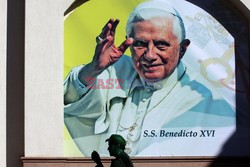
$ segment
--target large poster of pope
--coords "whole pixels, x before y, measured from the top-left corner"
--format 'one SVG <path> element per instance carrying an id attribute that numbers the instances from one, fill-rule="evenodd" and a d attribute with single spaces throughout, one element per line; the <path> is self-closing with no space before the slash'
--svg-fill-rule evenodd
<path id="1" fill-rule="evenodd" d="M 141 0 L 91 0 L 84 3 L 66 16 L 64 23 L 65 32 L 64 37 L 64 121 L 65 125 L 64 150 L 65 156 L 90 156 L 92 151 L 96 150 L 101 156 L 109 156 L 107 139 L 113 134 L 120 134 L 126 141 L 125 152 L 130 156 L 215 156 L 219 154 L 223 146 L 235 130 L 236 125 L 235 100 L 235 76 L 234 39 L 220 23 L 207 12 L 185 0 L 151 0 L 147 1 Z"/>

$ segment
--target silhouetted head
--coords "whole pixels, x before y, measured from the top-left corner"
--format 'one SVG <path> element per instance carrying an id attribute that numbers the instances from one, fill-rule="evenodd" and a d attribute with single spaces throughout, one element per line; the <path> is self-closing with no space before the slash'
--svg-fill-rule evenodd
<path id="1" fill-rule="evenodd" d="M 111 156 L 113 156 L 117 157 L 120 153 L 120 152 L 125 150 L 126 143 L 125 139 L 121 136 L 117 134 L 113 134 L 110 136 L 111 137 L 107 139 L 106 142 L 108 141 L 109 145 L 108 150 Z"/>

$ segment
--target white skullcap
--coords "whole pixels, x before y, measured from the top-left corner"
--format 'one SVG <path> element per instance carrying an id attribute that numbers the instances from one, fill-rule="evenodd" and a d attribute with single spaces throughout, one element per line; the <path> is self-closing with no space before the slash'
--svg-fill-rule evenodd
<path id="1" fill-rule="evenodd" d="M 135 13 L 140 10 L 145 9 L 154 9 L 161 10 L 165 12 L 167 12 L 173 14 L 173 15 L 178 17 L 181 18 L 179 14 L 176 10 L 172 5 L 173 4 L 168 3 L 168 1 L 166 0 L 149 0 L 151 1 L 146 1 L 140 4 L 136 7 L 132 13 L 135 12 Z"/>
<path id="2" fill-rule="evenodd" d="M 185 31 L 184 24 L 181 17 L 172 4 L 168 3 L 167 0 L 148 0 L 150 1 L 146 1 L 138 5 L 131 13 L 128 19 L 126 29 L 127 36 L 129 36 L 131 34 L 132 28 L 133 23 L 139 21 L 146 20 L 148 20 L 154 17 L 162 17 L 166 16 L 170 14 L 177 17 L 179 21 L 178 25 L 176 26 L 174 31 L 178 32 L 177 33 L 177 34 L 181 34 L 180 40 L 184 39 L 185 37 Z M 141 17 L 142 20 L 140 20 Z M 139 16 L 139 20 L 138 19 Z"/>

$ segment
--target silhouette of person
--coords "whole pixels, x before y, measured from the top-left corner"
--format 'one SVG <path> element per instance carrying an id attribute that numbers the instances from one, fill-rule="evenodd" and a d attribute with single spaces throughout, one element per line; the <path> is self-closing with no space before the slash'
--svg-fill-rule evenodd
<path id="1" fill-rule="evenodd" d="M 104 167 L 102 163 L 99 155 L 98 152 L 94 151 L 93 151 L 91 155 L 92 160 L 97 164 L 96 167 Z"/>
<path id="2" fill-rule="evenodd" d="M 126 143 L 125 139 L 121 136 L 117 134 L 112 134 L 106 141 L 107 143 L 107 140 L 109 145 L 108 149 L 110 156 L 114 156 L 116 158 L 111 161 L 111 167 L 133 167 L 133 166 L 132 162 L 130 158 L 126 152 L 124 152 L 126 144 Z M 103 167 L 103 165 L 100 158 L 99 154 L 95 151 L 93 151 L 91 155 L 92 161 L 93 159 L 96 163 L 97 164 L 96 167 Z"/>

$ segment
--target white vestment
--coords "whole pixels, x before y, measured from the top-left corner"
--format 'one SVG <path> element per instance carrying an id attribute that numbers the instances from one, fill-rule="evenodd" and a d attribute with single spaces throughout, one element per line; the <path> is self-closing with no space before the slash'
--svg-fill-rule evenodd
<path id="1" fill-rule="evenodd" d="M 113 65 L 104 71 L 97 77 L 97 81 L 87 86 L 81 84 L 78 78 L 78 72 L 84 66 L 75 67 L 66 78 L 64 85 L 65 102 L 64 119 L 67 128 L 72 138 L 84 156 L 90 156 L 92 151 L 95 150 L 99 152 L 101 156 L 108 156 L 107 145 L 105 141 L 112 134 L 116 133 L 122 135 L 127 142 L 126 150 L 130 156 L 202 156 L 213 156 L 219 153 L 220 149 L 234 131 L 235 127 L 235 112 L 228 103 L 215 92 L 212 86 L 199 74 L 186 68 L 181 62 L 172 74 L 161 82 L 157 83 L 152 87 L 152 85 L 148 85 L 139 77 L 132 64 L 130 57 L 124 55 Z"/>

